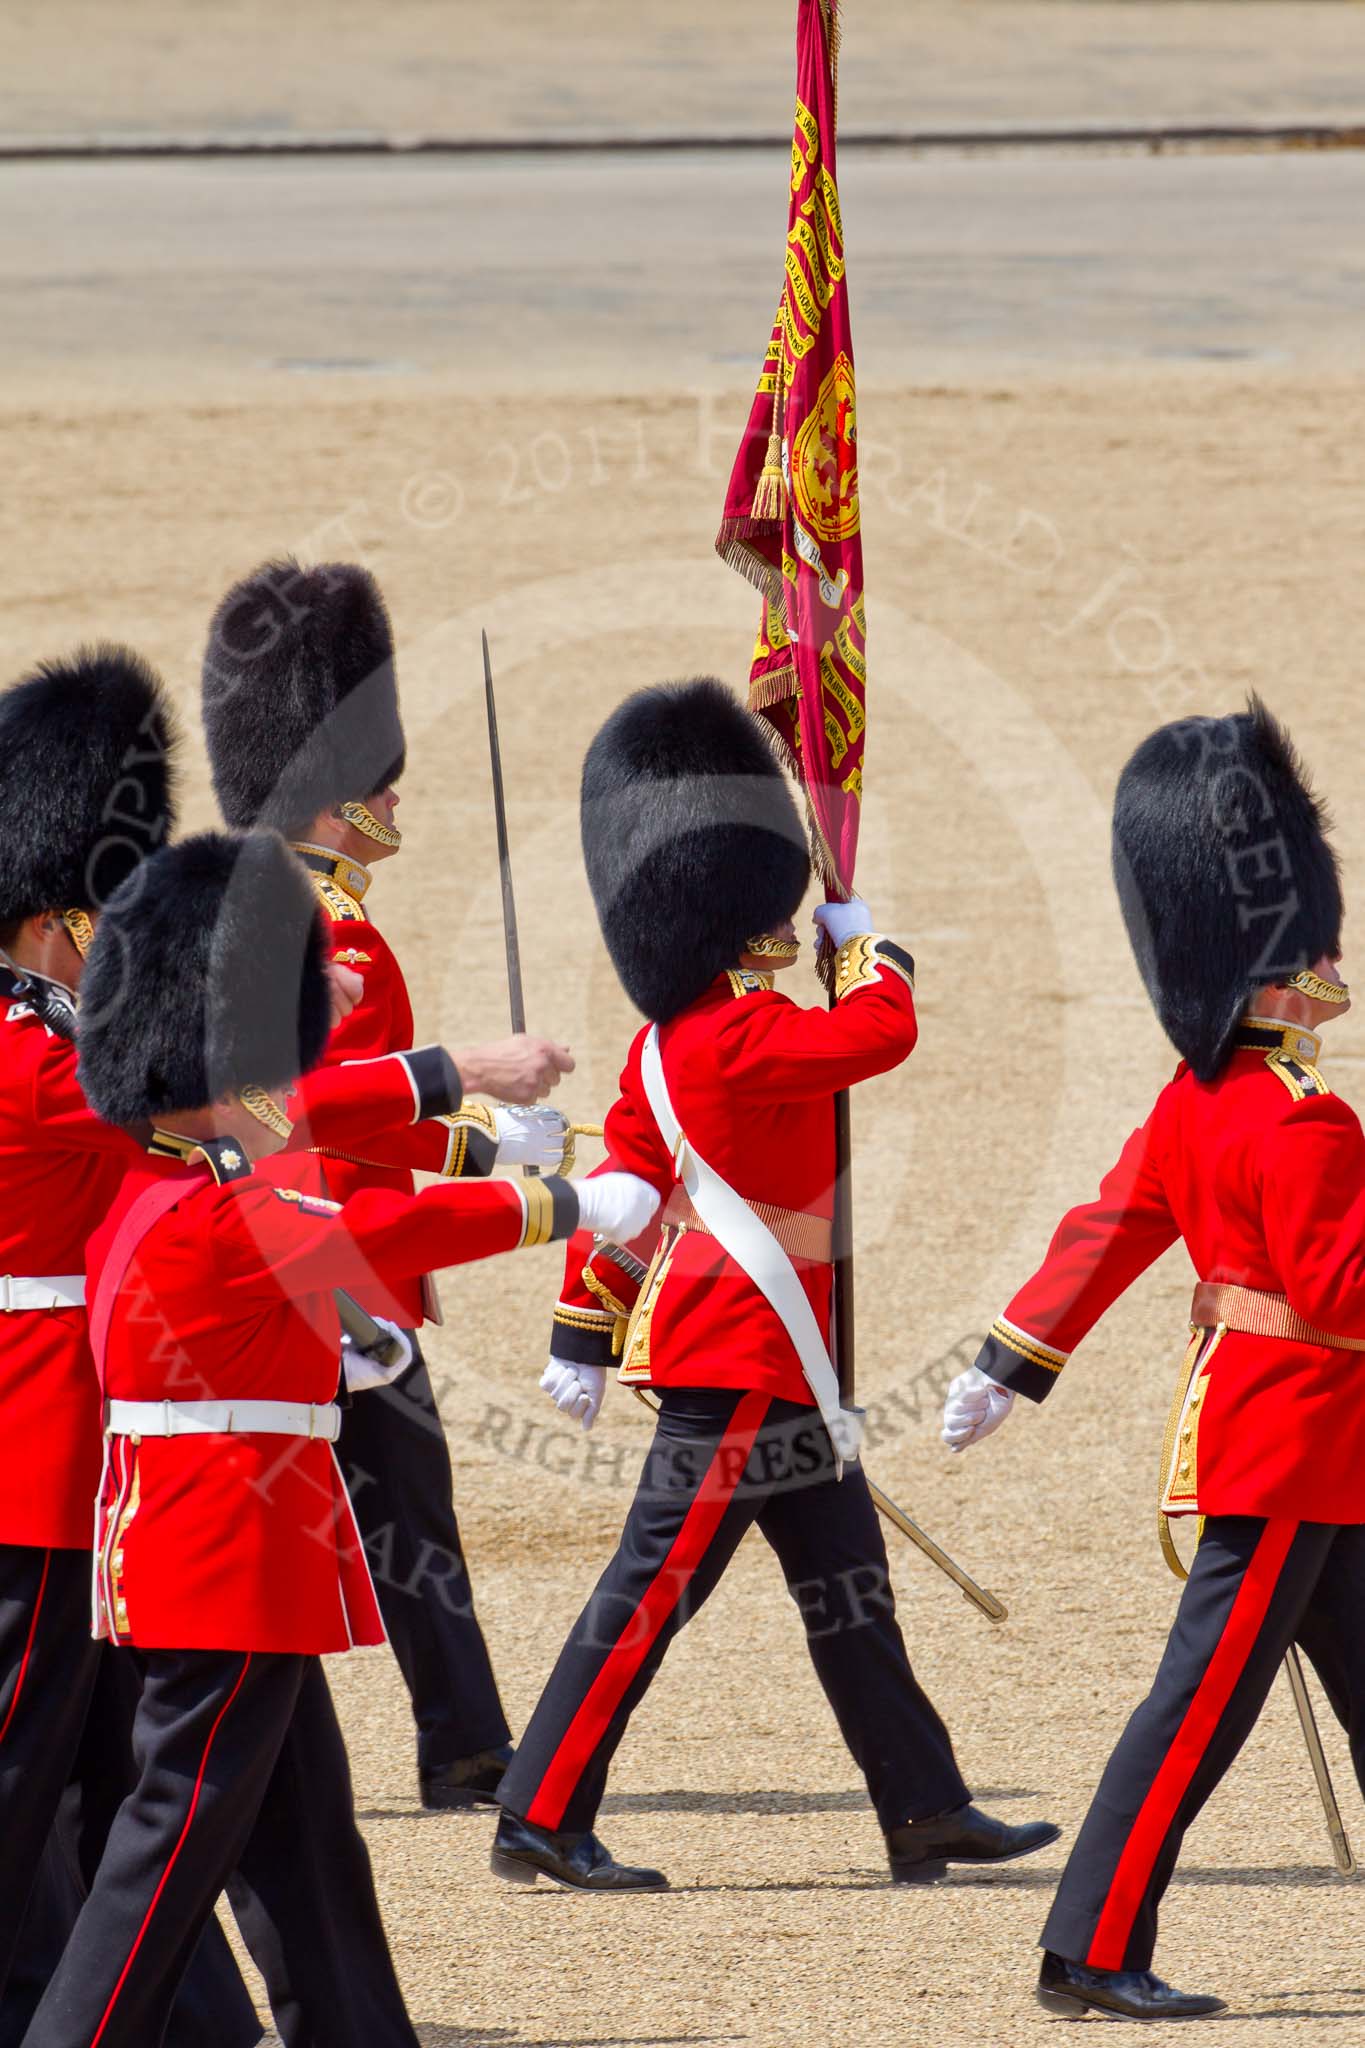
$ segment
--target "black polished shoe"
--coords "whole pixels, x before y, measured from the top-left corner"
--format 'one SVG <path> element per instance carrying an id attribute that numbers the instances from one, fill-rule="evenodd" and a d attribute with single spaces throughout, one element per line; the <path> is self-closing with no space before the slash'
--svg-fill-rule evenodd
<path id="1" fill-rule="evenodd" d="M 907 1884 L 933 1884 L 944 1878 L 949 1863 L 992 1865 L 1025 1856 L 1057 1840 L 1061 1829 L 1050 1822 L 1034 1822 L 1011 1826 L 988 1815 L 969 1803 L 941 1815 L 910 1823 L 888 1831 L 885 1837 L 893 1882 Z"/>
<path id="2" fill-rule="evenodd" d="M 502 1745 L 455 1761 L 448 1765 L 419 1771 L 419 1789 L 421 1804 L 426 1810 L 443 1811 L 466 1810 L 494 1805 L 502 1779 L 515 1754 L 511 1745 Z"/>
<path id="3" fill-rule="evenodd" d="M 599 1892 L 668 1891 L 669 1880 L 658 1870 L 619 1865 L 593 1832 L 556 1832 L 538 1827 L 504 1810 L 498 1824 L 490 1864 L 493 1873 L 510 1882 L 531 1885 L 542 1875 L 565 1887 Z"/>
<path id="4" fill-rule="evenodd" d="M 1213 1996 L 1178 1992 L 1149 1971 L 1099 1969 L 1069 1961 L 1045 1950 L 1036 1993 L 1039 2004 L 1051 2014 L 1075 2019 L 1089 2015 L 1146 2022 L 1185 2020 L 1211 2016 L 1226 2010 L 1225 2002 Z"/>

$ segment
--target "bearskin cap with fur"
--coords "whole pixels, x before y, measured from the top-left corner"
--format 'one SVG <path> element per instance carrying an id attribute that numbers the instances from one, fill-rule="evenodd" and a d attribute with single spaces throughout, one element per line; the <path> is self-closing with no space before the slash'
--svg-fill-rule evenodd
<path id="1" fill-rule="evenodd" d="M 130 1126 L 172 1112 L 201 1109 L 251 1083 L 268 1089 L 289 1083 L 318 1063 L 331 1023 L 326 941 L 308 873 L 277 834 L 257 831 L 243 836 L 206 832 L 161 851 L 132 875 L 105 908 L 84 968 L 78 1022 L 79 1075 L 86 1097 L 104 1121 Z"/>
<path id="2" fill-rule="evenodd" d="M 173 782 L 174 724 L 159 679 L 142 657 L 123 647 L 99 644 L 40 667 L 0 694 L 0 927 L 46 912 L 97 911 L 135 866 L 164 843 L 174 823 Z"/>
<path id="3" fill-rule="evenodd" d="M 720 681 L 707 678 L 641 690 L 624 701 L 600 729 L 586 754 L 581 787 L 581 830 L 588 876 L 607 949 L 630 1000 L 652 1021 L 665 1022 L 697 998 L 720 972 L 736 963 L 748 940 L 795 914 L 809 882 L 810 860 L 806 835 L 789 786 L 757 721 Z"/>
<path id="4" fill-rule="evenodd" d="M 397 780 L 405 761 L 390 622 L 382 594 L 370 572 L 355 564 L 335 563 L 306 568 L 287 558 L 265 563 L 227 592 L 212 619 L 203 663 L 202 710 L 214 786 L 226 822 L 238 830 L 267 825 L 297 839 L 319 814 L 347 801 L 364 801 Z"/>
<path id="5" fill-rule="evenodd" d="M 1157 729 L 1138 747 L 1119 779 L 1113 821 L 1114 873 L 1128 934 L 1149 996 L 1170 1039 L 1201 1081 L 1215 1078 L 1228 1056 L 1238 1022 L 1256 988 L 1288 979 L 1339 948 L 1343 909 L 1337 860 L 1326 836 L 1329 822 L 1286 732 L 1254 696 L 1243 714 L 1182 720 Z"/>

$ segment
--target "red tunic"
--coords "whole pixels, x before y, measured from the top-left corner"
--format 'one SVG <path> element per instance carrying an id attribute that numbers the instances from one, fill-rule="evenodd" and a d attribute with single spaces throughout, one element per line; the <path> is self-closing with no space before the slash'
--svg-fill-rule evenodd
<path id="1" fill-rule="evenodd" d="M 309 1091 L 328 1070 L 348 1061 L 369 1059 L 406 1049 L 413 1044 L 413 1012 L 400 965 L 359 901 L 368 883 L 368 871 L 322 849 L 302 848 L 300 854 L 310 868 L 331 941 L 331 955 L 364 979 L 362 999 L 330 1036 L 320 1071 L 305 1082 L 299 1100 L 306 1119 L 311 1111 Z M 457 1127 L 440 1120 L 426 1120 L 366 1141 L 330 1139 L 314 1128 L 303 1149 L 293 1149 L 270 1164 L 271 1178 L 304 1191 L 344 1201 L 365 1188 L 412 1194 L 414 1169 L 436 1174 L 469 1174 L 490 1169 L 493 1148 L 471 1151 Z M 387 1286 L 373 1273 L 352 1291 L 371 1313 L 385 1315 L 412 1329 L 427 1319 L 435 1298 L 418 1273 Z"/>
<path id="2" fill-rule="evenodd" d="M 751 1202 L 828 1221 L 832 1214 L 835 1152 L 834 1093 L 901 1063 L 914 1047 L 917 1032 L 910 957 L 882 940 L 832 1009 L 804 1009 L 773 988 L 768 976 L 725 974 L 659 1034 L 665 1076 L 677 1118 L 690 1143 L 733 1188 Z M 761 1390 L 796 1403 L 812 1402 L 795 1348 L 775 1310 L 712 1236 L 689 1229 L 678 1233 L 657 1223 L 629 1249 L 644 1260 L 659 1252 L 621 1372 L 630 1383 Z M 571 1241 L 552 1337 L 555 1356 L 588 1364 L 610 1364 L 620 1319 L 603 1294 L 630 1311 L 640 1294 L 640 1283 L 583 1233 Z M 667 1197 L 676 1184 L 672 1164 L 648 1106 L 640 1071 L 643 1031 L 633 1043 L 620 1081 L 621 1095 L 606 1119 L 606 1165 L 640 1175 Z M 827 1260 L 794 1260 L 822 1333 L 828 1342 L 832 1267 Z"/>
<path id="3" fill-rule="evenodd" d="M 105 1367 L 106 1392 L 113 1399 L 333 1401 L 338 1387 L 339 1328 L 332 1289 L 352 1291 L 375 1271 L 387 1281 L 513 1249 L 527 1237 L 528 1199 L 517 1185 L 499 1180 L 436 1186 L 414 1196 L 365 1191 L 341 1207 L 277 1187 L 250 1170 L 221 1184 L 200 1185 L 152 1227 L 133 1257 L 110 1318 Z M 101 1572 L 119 1638 L 141 1647 L 326 1653 L 385 1639 L 368 1570 L 330 1443 L 297 1437 L 239 1434 L 113 1439 L 102 1495 Z M 146 1187 L 168 1172 L 192 1179 L 183 1166 L 147 1159 L 127 1180 L 88 1250 L 91 1301 L 120 1220 Z M 562 1237 L 576 1222 L 577 1202 L 564 1180 L 539 1182 L 534 1200 L 546 1214 L 552 1203 Z M 545 1214 L 538 1214 L 533 1242 L 549 1234 Z"/>
<path id="4" fill-rule="evenodd" d="M 76 1047 L 35 1013 L 30 986 L 4 967 L 0 991 L 0 1275 L 39 1277 L 84 1274 L 86 1241 L 110 1206 L 125 1173 L 140 1160 L 140 1149 L 126 1133 L 100 1122 L 89 1109 L 77 1080 Z M 84 1307 L 55 1310 L 18 1310 L 0 1315 L 0 1543 L 89 1550 L 100 1467 L 100 1413 Z"/>
<path id="5" fill-rule="evenodd" d="M 78 1084 L 76 1047 L 62 1031 L 46 1024 L 34 1008 L 35 988 L 5 968 L 0 992 L 0 1276 L 37 1277 L 84 1274 L 87 1241 L 110 1209 L 125 1174 L 143 1162 L 143 1149 L 131 1136 L 93 1115 Z M 89 1549 L 101 1459 L 100 1407 L 84 1308 L 0 1312 L 0 1544 Z M 410 1123 L 415 1097 L 405 1062 L 389 1059 L 332 1070 L 306 1082 L 312 1130 L 333 1142 L 370 1142 L 374 1133 Z"/>
<path id="6" fill-rule="evenodd" d="M 1040 1267 L 999 1318 L 977 1362 L 988 1375 L 1038 1401 L 1050 1391 L 1070 1354 L 1112 1302 L 1177 1238 L 1183 1238 L 1199 1278 L 1280 1294 L 1316 1331 L 1365 1338 L 1365 1135 L 1354 1112 L 1330 1092 L 1314 1064 L 1319 1044 L 1313 1034 L 1275 1023 L 1246 1024 L 1226 1068 L 1213 1083 L 1201 1083 L 1182 1065 L 1101 1185 L 1099 1196 L 1065 1216 Z M 1360 1399 L 1360 1353 L 1230 1330 L 1209 1357 L 1196 1437 L 1190 1448 L 1189 1512 L 1365 1523 L 1365 1402 Z"/>

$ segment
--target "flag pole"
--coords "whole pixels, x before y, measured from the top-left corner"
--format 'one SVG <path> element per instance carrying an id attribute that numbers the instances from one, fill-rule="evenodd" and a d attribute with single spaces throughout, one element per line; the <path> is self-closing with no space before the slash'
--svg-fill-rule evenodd
<path id="1" fill-rule="evenodd" d="M 856 1333 L 852 1213 L 851 1109 L 849 1092 L 843 1089 L 834 1097 L 835 1143 L 835 1176 L 833 1210 L 833 1268 L 831 1329 L 841 1401 L 845 1406 L 855 1406 L 856 1368 Z"/>

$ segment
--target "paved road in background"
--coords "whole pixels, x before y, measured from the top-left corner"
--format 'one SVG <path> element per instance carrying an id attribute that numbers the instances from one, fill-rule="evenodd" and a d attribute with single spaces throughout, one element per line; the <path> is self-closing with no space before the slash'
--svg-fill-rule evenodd
<path id="1" fill-rule="evenodd" d="M 213 377 L 227 368 L 456 369 L 490 389 L 557 382 L 634 390 L 737 380 L 751 369 L 778 291 L 785 160 L 743 155 L 474 162 L 426 159 L 13 166 L 0 173 L 0 366 L 64 372 L 97 362 L 115 373 L 167 364 Z M 1365 155 L 916 160 L 894 153 L 849 153 L 841 170 L 862 374 L 901 382 L 1002 364 L 1036 366 L 1201 360 L 1354 363 L 1365 348 Z"/>
<path id="2" fill-rule="evenodd" d="M 269 136 L 356 129 L 493 138 L 536 135 L 777 134 L 791 131 L 794 0 L 505 0 L 493 6 L 444 0 L 219 0 L 190 7 L 185 0 L 46 0 L 0 7 L 0 136 L 225 132 Z M 1365 6 L 1351 0 L 845 0 L 840 116 L 850 132 L 1199 122 L 1360 119 L 1365 115 Z"/>

